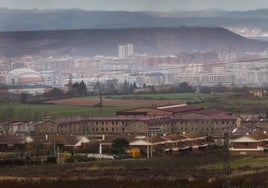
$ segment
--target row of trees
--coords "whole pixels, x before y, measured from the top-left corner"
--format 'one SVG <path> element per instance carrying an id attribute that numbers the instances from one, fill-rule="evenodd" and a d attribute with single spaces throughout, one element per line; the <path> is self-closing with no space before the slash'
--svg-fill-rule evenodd
<path id="1" fill-rule="evenodd" d="M 59 97 L 66 96 L 73 97 L 84 96 L 88 94 L 87 88 L 85 83 L 82 81 L 79 83 L 77 82 L 69 86 L 68 90 L 65 94 L 64 91 L 61 89 L 57 88 L 53 88 L 53 89 L 49 91 L 44 94 L 45 97 Z"/>
<path id="2" fill-rule="evenodd" d="M 248 93 L 248 87 L 228 87 L 221 84 L 212 87 L 206 86 L 196 86 L 194 87 L 185 82 L 175 84 L 166 86 L 155 86 L 143 84 L 142 88 L 138 88 L 136 82 L 129 82 L 125 80 L 123 83 L 120 83 L 115 79 L 112 80 L 109 80 L 104 83 L 97 82 L 93 88 L 89 91 L 85 83 L 82 81 L 79 83 L 70 84 L 68 92 L 64 92 L 63 90 L 58 88 L 54 88 L 44 94 L 44 98 L 59 97 L 76 97 L 85 96 L 91 94 L 106 94 L 110 95 L 117 94 L 124 94 L 145 93 L 185 93 L 185 92 L 189 93 L 193 92 L 208 93 L 214 92 L 218 93 L 229 92 L 235 92 L 239 93 L 244 94 Z M 20 102 L 24 103 L 28 103 L 30 100 L 34 100 L 32 95 L 22 93 L 20 96 Z"/>
<path id="3" fill-rule="evenodd" d="M 113 80 L 109 80 L 104 83 L 97 82 L 95 86 L 93 88 L 92 92 L 96 94 L 102 93 L 103 94 L 132 94 L 136 92 L 134 91 L 138 88 L 136 82 L 129 82 L 125 80 L 123 83 L 119 83 L 118 80 L 114 79 Z M 64 95 L 73 97 L 82 96 L 88 95 L 88 90 L 85 83 L 82 81 L 79 83 L 77 82 L 73 84 L 72 85 L 69 90 L 66 94 L 62 90 L 58 88 L 54 88 L 50 91 L 49 92 L 45 93 L 45 97 L 60 97 L 64 96 Z M 189 86 L 187 82 L 183 82 L 176 85 L 171 86 L 169 90 L 164 92 L 178 93 L 183 92 L 194 92 L 194 91 L 193 87 Z M 150 93 L 155 93 L 162 92 L 157 90 L 155 86 L 148 86 L 145 84 L 143 84 L 143 89 L 148 89 L 146 90 Z"/>

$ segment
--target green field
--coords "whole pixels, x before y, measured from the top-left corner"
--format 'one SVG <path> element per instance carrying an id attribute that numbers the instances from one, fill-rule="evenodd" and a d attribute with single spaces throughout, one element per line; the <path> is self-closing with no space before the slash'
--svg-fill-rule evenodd
<path id="1" fill-rule="evenodd" d="M 208 94 L 190 93 L 164 93 L 162 94 L 140 94 L 122 95 L 105 95 L 104 97 L 108 98 L 121 99 L 152 99 L 156 100 L 167 99 L 180 99 L 191 100 L 195 99 L 202 98 L 209 96 Z"/>
<path id="2" fill-rule="evenodd" d="M 103 97 L 109 98 L 120 99 L 149 99 L 160 100 L 165 99 L 174 100 L 178 100 L 182 103 L 197 105 L 203 107 L 207 109 L 213 109 L 224 110 L 229 111 L 235 113 L 245 113 L 260 114 L 264 114 L 267 112 L 268 104 L 268 96 L 262 98 L 249 96 L 245 95 L 239 95 L 235 93 L 214 93 L 210 94 L 188 93 L 167 93 L 165 94 L 147 94 L 125 95 L 108 95 Z"/>
<path id="3" fill-rule="evenodd" d="M 236 157 L 234 158 L 230 157 L 229 164 L 229 168 L 233 170 L 241 168 L 268 168 L 268 158 L 266 157 L 246 157 L 240 158 Z M 223 168 L 223 162 L 219 163 L 217 163 L 206 165 L 201 167 L 201 169 L 214 170 L 219 170 Z"/>
<path id="4" fill-rule="evenodd" d="M 82 106 L 74 106 L 47 104 L 32 104 L 10 103 L 0 103 L 0 121 L 8 120 L 8 118 L 4 115 L 7 110 L 13 110 L 13 115 L 10 119 L 16 120 L 37 121 L 41 120 L 42 114 L 46 114 L 50 115 L 52 119 L 57 119 L 59 118 L 81 116 L 83 117 L 90 116 L 115 116 L 117 111 L 131 108 L 132 107 L 102 107 L 86 106 L 88 107 Z M 183 104 L 188 100 L 195 100 L 208 95 L 201 94 L 189 93 L 184 93 L 178 94 L 172 93 L 170 94 L 150 94 L 128 95 L 107 95 L 103 96 L 104 98 L 119 99 L 128 99 L 133 100 L 137 99 L 142 100 L 142 99 L 147 100 L 149 99 L 154 100 L 158 100 L 171 99 L 169 100 L 177 99 L 181 99 Z M 98 96 L 90 96 L 90 98 L 98 98 Z"/>
<path id="5" fill-rule="evenodd" d="M 1 103 L 0 106 L 0 121 L 4 120 L 8 117 L 3 117 L 3 116 L 8 109 L 14 110 L 14 113 L 11 119 L 16 120 L 36 121 L 41 120 L 42 113 L 43 114 L 48 114 L 53 119 L 68 117 L 83 116 L 81 117 L 94 116 L 115 116 L 117 111 L 122 110 L 127 108 L 125 107 L 91 107 L 69 106 L 65 106 L 49 104 L 30 104 L 10 103 Z"/>
<path id="6" fill-rule="evenodd" d="M 200 105 L 206 108 L 224 110 L 239 114 L 239 113 L 256 114 L 260 114 L 264 115 L 267 113 L 268 105 L 268 98 L 267 96 L 262 98 L 249 96 L 240 95 L 236 95 L 231 93 L 226 93 L 228 94 L 217 94 L 211 95 L 208 97 L 203 98 L 201 103 L 197 104 Z"/>
<path id="7" fill-rule="evenodd" d="M 185 93 L 171 93 L 169 94 L 149 94 L 127 95 L 105 95 L 102 97 L 111 99 L 148 100 L 175 100 L 180 103 L 184 103 L 201 106 L 207 109 L 213 109 L 229 111 L 235 114 L 244 114 L 242 113 L 264 115 L 267 113 L 268 101 L 268 96 L 262 98 L 239 95 L 233 93 L 217 94 L 207 94 Z M 73 106 L 49 104 L 31 104 L 9 103 L 0 103 L 0 122 L 9 120 L 5 115 L 5 112 L 9 109 L 13 110 L 13 116 L 9 119 L 16 120 L 36 121 L 41 120 L 41 115 L 46 114 L 50 115 L 52 119 L 64 118 L 64 117 L 87 116 L 115 116 L 117 111 L 134 108 L 130 106 L 110 107 L 78 106 Z M 90 98 L 98 98 L 98 96 L 91 96 Z"/>

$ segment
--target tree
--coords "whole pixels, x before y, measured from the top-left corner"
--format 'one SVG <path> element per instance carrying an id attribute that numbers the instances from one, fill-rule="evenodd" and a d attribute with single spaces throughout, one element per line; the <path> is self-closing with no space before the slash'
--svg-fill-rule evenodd
<path id="1" fill-rule="evenodd" d="M 213 91 L 217 93 L 223 93 L 227 90 L 225 86 L 224 86 L 220 83 L 218 83 L 214 88 L 213 86 Z"/>
<path id="2" fill-rule="evenodd" d="M 137 89 L 138 88 L 136 82 L 134 81 L 132 85 L 133 89 Z"/>
<path id="3" fill-rule="evenodd" d="M 15 112 L 14 108 L 9 108 L 11 109 L 6 109 L 0 113 L 0 120 L 3 122 L 1 126 L 0 127 L 0 132 L 2 132 L 2 134 L 9 135 L 9 134 L 13 134 L 14 130 L 14 127 L 12 122 L 14 119 Z"/>
<path id="4" fill-rule="evenodd" d="M 155 93 L 155 86 L 153 84 L 151 87 L 150 85 L 151 91 L 151 93 Z"/>
<path id="5" fill-rule="evenodd" d="M 46 93 L 45 92 L 45 96 L 52 97 L 59 97 L 63 96 L 64 93 L 63 90 L 62 90 L 58 88 L 53 88 L 53 89 L 49 91 Z"/>
<path id="6" fill-rule="evenodd" d="M 87 89 L 85 83 L 84 84 L 83 80 L 79 83 L 77 82 L 73 84 L 72 90 L 71 93 L 72 96 L 83 96 L 87 94 Z"/>
<path id="7" fill-rule="evenodd" d="M 25 93 L 21 93 L 20 96 L 20 102 L 23 103 L 27 103 L 29 98 L 30 94 Z"/>
<path id="8" fill-rule="evenodd" d="M 179 92 L 194 92 L 194 89 L 190 86 L 189 86 L 187 82 L 183 82 L 179 84 Z"/>
<path id="9" fill-rule="evenodd" d="M 202 86 L 201 88 L 200 86 L 200 92 L 203 93 L 211 93 L 211 88 L 206 86 Z"/>
<path id="10" fill-rule="evenodd" d="M 126 139 L 122 138 L 116 138 L 118 139 L 114 139 L 112 142 L 112 148 L 115 153 L 123 153 L 125 152 L 125 148 L 128 148 L 129 147 L 129 143 Z"/>
<path id="11" fill-rule="evenodd" d="M 87 89 L 86 85 L 83 80 L 82 80 L 79 85 L 78 92 L 79 90 L 80 95 L 82 95 L 82 96 L 87 94 Z"/>
<path id="12" fill-rule="evenodd" d="M 101 83 L 97 80 L 97 82 L 94 88 L 98 93 L 99 97 L 100 100 L 98 104 L 94 105 L 96 106 L 101 107 L 103 106 L 102 99 L 102 94 L 103 88 Z"/>
<path id="13" fill-rule="evenodd" d="M 129 88 L 129 81 L 128 83 L 125 79 L 123 86 L 123 94 L 128 94 Z"/>
<path id="14" fill-rule="evenodd" d="M 117 92 L 116 86 L 117 84 L 117 80 L 113 79 L 114 80 L 109 80 L 106 82 L 105 89 L 105 93 L 108 94 L 116 94 Z"/>
<path id="15" fill-rule="evenodd" d="M 73 84 L 71 94 L 73 96 L 79 96 L 78 87 L 79 89 L 79 83 L 77 82 Z"/>

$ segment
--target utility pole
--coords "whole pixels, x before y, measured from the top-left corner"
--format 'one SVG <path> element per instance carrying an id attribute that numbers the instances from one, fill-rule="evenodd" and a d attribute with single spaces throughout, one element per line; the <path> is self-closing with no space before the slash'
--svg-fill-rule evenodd
<path id="1" fill-rule="evenodd" d="M 230 181 L 228 177 L 229 169 L 229 132 L 227 131 L 225 132 L 224 133 L 224 168 L 223 166 L 224 170 L 224 177 L 223 188 L 230 188 Z"/>
<path id="2" fill-rule="evenodd" d="M 149 137 L 148 139 L 149 135 L 149 130 L 147 130 L 147 158 L 148 160 L 150 156 L 149 155 Z"/>
<path id="3" fill-rule="evenodd" d="M 102 88 L 101 84 L 97 78 L 97 81 L 96 86 L 95 86 L 98 91 L 100 102 L 99 100 L 99 105 L 97 106 L 102 107 L 103 106 L 102 95 Z"/>
<path id="4" fill-rule="evenodd" d="M 102 107 L 103 106 L 102 95 L 102 89 L 100 87 L 99 91 L 99 95 L 100 99 L 99 106 Z"/>

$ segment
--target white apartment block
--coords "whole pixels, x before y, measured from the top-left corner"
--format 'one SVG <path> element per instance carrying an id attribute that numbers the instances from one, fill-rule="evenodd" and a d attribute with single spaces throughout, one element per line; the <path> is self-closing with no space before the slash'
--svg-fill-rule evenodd
<path id="1" fill-rule="evenodd" d="M 211 66 L 205 70 L 207 71 L 202 71 L 202 69 L 188 69 L 194 67 L 199 67 L 200 65 L 195 66 L 193 64 L 177 74 L 178 80 L 180 82 L 187 82 L 190 84 L 197 85 L 201 84 L 202 85 L 215 85 L 219 84 L 228 85 L 235 84 L 242 85 L 251 84 L 260 86 L 260 85 L 268 83 L 268 67 L 267 62 L 239 62 L 227 64 L 223 64 L 209 65 Z"/>
<path id="2" fill-rule="evenodd" d="M 122 44 L 118 46 L 118 50 L 119 58 L 125 58 L 133 55 L 134 54 L 133 45 L 134 44 Z"/>
<path id="3" fill-rule="evenodd" d="M 0 85 L 6 84 L 6 76 L 8 73 L 8 71 L 0 71 Z"/>

